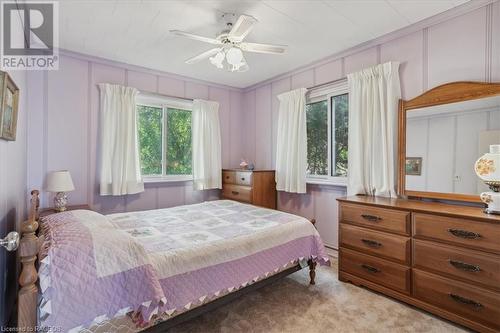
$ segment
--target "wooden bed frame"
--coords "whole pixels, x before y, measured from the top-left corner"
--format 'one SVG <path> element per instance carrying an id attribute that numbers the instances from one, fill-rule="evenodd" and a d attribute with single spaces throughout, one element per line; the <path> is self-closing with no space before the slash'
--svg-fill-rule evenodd
<path id="1" fill-rule="evenodd" d="M 31 193 L 30 207 L 28 220 L 23 222 L 21 226 L 21 238 L 19 248 L 19 253 L 21 264 L 21 272 L 19 278 L 20 288 L 18 294 L 18 321 L 17 325 L 20 332 L 37 332 L 38 294 L 38 285 L 37 258 L 41 245 L 44 241 L 43 236 L 38 237 L 37 232 L 39 224 L 39 191 L 34 189 Z M 250 292 L 274 282 L 279 279 L 297 271 L 303 268 L 299 264 L 281 272 L 231 293 L 208 303 L 190 310 L 154 326 L 147 328 L 145 332 L 162 332 L 167 329 L 214 309 L 231 301 L 242 295 Z M 311 260 L 308 263 L 311 286 L 315 284 L 315 273 L 316 263 Z M 311 223 L 315 224 L 315 220 L 312 218 Z"/>

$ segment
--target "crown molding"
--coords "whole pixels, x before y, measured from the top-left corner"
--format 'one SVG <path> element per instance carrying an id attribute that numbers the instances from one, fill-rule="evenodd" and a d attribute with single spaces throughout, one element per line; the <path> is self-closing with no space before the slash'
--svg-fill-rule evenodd
<path id="1" fill-rule="evenodd" d="M 240 88 L 216 83 L 167 72 L 130 64 L 123 62 L 112 60 L 100 57 L 68 50 L 59 48 L 59 53 L 60 55 L 94 63 L 115 67 L 131 71 L 136 71 L 149 74 L 183 81 L 193 83 L 206 85 L 214 88 L 218 88 L 242 93 L 244 88 Z"/>
<path id="2" fill-rule="evenodd" d="M 137 71 L 149 74 L 183 81 L 193 83 L 206 85 L 212 87 L 243 93 L 250 91 L 271 83 L 314 68 L 345 57 L 368 49 L 425 29 L 438 24 L 468 13 L 493 3 L 500 2 L 500 0 L 471 0 L 463 4 L 408 26 L 389 33 L 379 37 L 310 63 L 246 87 L 242 88 L 220 84 L 195 78 L 139 66 L 91 55 L 63 49 L 59 49 L 60 55 L 78 59 L 85 61 L 121 68 L 125 70 Z"/>

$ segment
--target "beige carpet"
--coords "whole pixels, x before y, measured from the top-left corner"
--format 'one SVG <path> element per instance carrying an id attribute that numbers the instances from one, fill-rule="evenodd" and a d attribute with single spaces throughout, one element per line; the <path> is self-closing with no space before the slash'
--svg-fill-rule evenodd
<path id="1" fill-rule="evenodd" d="M 330 268 L 321 267 L 317 271 L 317 285 L 308 286 L 308 270 L 304 269 L 268 286 L 248 294 L 216 310 L 173 328 L 168 333 L 195 332 L 203 333 L 264 332 L 268 333 L 281 332 L 317 332 L 321 333 L 340 332 L 375 332 L 379 333 L 396 332 L 465 332 L 465 330 L 431 315 L 376 293 L 338 281 L 336 261 Z"/>

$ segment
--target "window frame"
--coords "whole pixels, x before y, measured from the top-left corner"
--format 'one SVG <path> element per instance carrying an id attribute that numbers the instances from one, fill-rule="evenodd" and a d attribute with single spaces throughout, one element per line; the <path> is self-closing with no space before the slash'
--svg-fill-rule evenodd
<path id="1" fill-rule="evenodd" d="M 174 175 L 166 174 L 166 168 L 167 158 L 166 153 L 168 138 L 167 139 L 168 118 L 166 114 L 169 108 L 172 109 L 178 109 L 192 112 L 193 106 L 193 101 L 178 98 L 149 94 L 141 93 L 137 96 L 136 103 L 136 118 L 138 115 L 137 105 L 163 109 L 162 110 L 162 134 L 161 132 L 162 140 L 162 174 L 154 175 L 141 175 L 144 183 L 178 182 L 191 181 L 193 180 L 193 174 L 185 175 L 180 174 Z M 138 139 L 138 144 L 140 148 L 139 137 Z M 192 144 L 192 134 L 191 136 L 191 146 Z"/>
<path id="2" fill-rule="evenodd" d="M 349 94 L 347 80 L 344 79 L 325 86 L 310 90 L 306 97 L 306 104 L 318 102 L 327 100 L 327 102 L 328 144 L 328 175 L 307 175 L 306 180 L 306 184 L 328 185 L 343 186 L 347 186 L 347 176 L 332 176 L 334 162 L 333 164 L 334 155 L 332 156 L 334 144 L 333 131 L 335 127 L 334 121 L 334 117 L 332 117 L 333 108 L 332 101 L 333 97 L 345 94 Z"/>

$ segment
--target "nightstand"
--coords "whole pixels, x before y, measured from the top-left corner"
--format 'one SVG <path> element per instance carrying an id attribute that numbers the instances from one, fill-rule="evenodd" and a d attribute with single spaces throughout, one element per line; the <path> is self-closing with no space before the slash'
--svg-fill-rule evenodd
<path id="1" fill-rule="evenodd" d="M 44 208 L 39 211 L 39 216 L 40 218 L 48 216 L 52 214 L 58 213 L 60 212 L 55 211 L 54 208 Z M 90 210 L 90 206 L 86 204 L 81 204 L 83 205 L 79 205 L 67 206 L 66 209 L 67 207 L 66 211 L 78 210 L 81 209 L 86 210 Z"/>
<path id="2" fill-rule="evenodd" d="M 273 209 L 277 209 L 277 196 L 274 170 L 257 170 L 235 169 L 222 169 L 222 197 L 228 199 L 252 204 L 258 206 L 265 207 Z"/>

